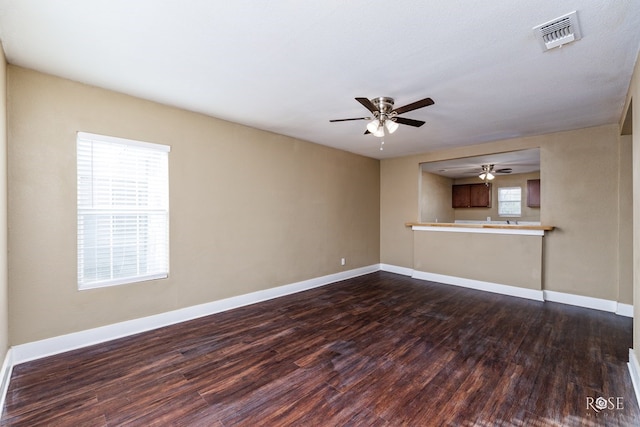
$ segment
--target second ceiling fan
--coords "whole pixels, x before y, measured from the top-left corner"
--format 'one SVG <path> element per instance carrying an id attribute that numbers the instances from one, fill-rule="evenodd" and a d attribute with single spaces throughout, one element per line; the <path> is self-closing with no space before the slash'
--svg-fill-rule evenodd
<path id="1" fill-rule="evenodd" d="M 426 122 L 402 117 L 397 117 L 401 114 L 435 104 L 431 98 L 426 98 L 395 109 L 393 108 L 394 104 L 394 99 L 389 97 L 378 97 L 370 100 L 367 98 L 359 97 L 355 99 L 372 113 L 374 117 L 365 117 L 329 120 L 335 122 L 359 120 L 372 120 L 367 125 L 367 129 L 364 134 L 372 134 L 377 137 L 382 137 L 386 134 L 390 134 L 396 131 L 400 123 L 401 124 L 417 127 L 422 126 Z"/>

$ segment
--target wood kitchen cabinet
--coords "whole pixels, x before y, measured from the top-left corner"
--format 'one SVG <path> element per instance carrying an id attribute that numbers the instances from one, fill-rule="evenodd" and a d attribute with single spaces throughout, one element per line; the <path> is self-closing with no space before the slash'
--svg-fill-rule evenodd
<path id="1" fill-rule="evenodd" d="M 539 208 L 541 204 L 540 201 L 540 179 L 534 179 L 530 180 L 527 180 L 527 206 L 530 207 Z"/>
<path id="2" fill-rule="evenodd" d="M 464 184 L 460 185 L 452 185 L 452 208 L 458 208 L 491 207 L 491 184 L 488 185 L 484 184 Z"/>
<path id="3" fill-rule="evenodd" d="M 470 191 L 468 185 L 452 185 L 452 208 L 465 208 L 470 206 Z"/>

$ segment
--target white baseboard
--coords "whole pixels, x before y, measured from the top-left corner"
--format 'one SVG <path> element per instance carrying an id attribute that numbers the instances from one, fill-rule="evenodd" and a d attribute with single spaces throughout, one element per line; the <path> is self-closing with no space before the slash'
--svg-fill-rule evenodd
<path id="1" fill-rule="evenodd" d="M 617 314 L 622 316 L 634 318 L 634 312 L 633 305 L 620 303 L 617 303 L 617 308 L 615 312 Z"/>
<path id="2" fill-rule="evenodd" d="M 615 301 L 585 296 L 570 294 L 554 291 L 544 290 L 544 297 L 545 301 L 555 302 L 582 307 L 587 308 L 610 312 L 631 317 L 633 317 L 633 306 L 618 303 Z"/>
<path id="3" fill-rule="evenodd" d="M 413 270 L 414 269 L 386 264 L 380 263 L 380 270 L 413 277 L 414 278 L 491 292 L 541 301 L 546 301 L 555 302 L 587 308 L 610 312 L 627 317 L 633 317 L 633 305 L 621 303 L 615 301 L 583 296 L 547 290 L 542 291 L 516 287 L 512 286 L 457 277 Z"/>
<path id="4" fill-rule="evenodd" d="M 381 263 L 380 266 L 380 270 L 407 276 L 412 276 L 414 272 L 415 271 L 411 268 L 397 266 Z"/>
<path id="5" fill-rule="evenodd" d="M 629 360 L 628 365 L 631 378 L 637 402 L 640 404 L 640 365 L 633 349 L 629 349 Z"/>
<path id="6" fill-rule="evenodd" d="M 0 372 L 0 417 L 2 416 L 7 393 L 9 386 L 13 367 L 12 356 L 12 349 L 9 349 L 6 354 Z"/>
<path id="7" fill-rule="evenodd" d="M 414 271 L 413 278 L 469 288 L 484 291 L 535 300 L 539 301 L 543 301 L 543 292 L 540 290 L 531 289 L 482 281 L 463 278 L 433 273 L 418 271 Z"/>
<path id="8" fill-rule="evenodd" d="M 12 347 L 12 365 L 18 364 L 84 347 L 182 322 L 236 308 L 315 288 L 380 270 L 379 264 L 369 266 L 363 267 L 264 290 L 198 305 L 150 316 L 100 327 L 19 345 Z"/>

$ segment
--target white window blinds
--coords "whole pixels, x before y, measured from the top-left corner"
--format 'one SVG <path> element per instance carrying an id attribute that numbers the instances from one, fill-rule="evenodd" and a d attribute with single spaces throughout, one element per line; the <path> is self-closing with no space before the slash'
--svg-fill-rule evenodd
<path id="1" fill-rule="evenodd" d="M 498 189 L 498 212 L 499 216 L 518 217 L 521 215 L 521 187 L 502 187 Z"/>
<path id="2" fill-rule="evenodd" d="M 78 232 L 78 287 L 82 289 L 114 285 L 167 277 L 168 273 L 169 234 L 168 161 L 169 146 L 141 142 L 124 139 L 78 132 L 77 137 L 77 210 Z"/>

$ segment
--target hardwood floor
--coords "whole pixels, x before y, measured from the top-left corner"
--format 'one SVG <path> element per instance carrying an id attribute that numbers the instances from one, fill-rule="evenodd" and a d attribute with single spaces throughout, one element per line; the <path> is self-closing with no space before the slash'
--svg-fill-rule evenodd
<path id="1" fill-rule="evenodd" d="M 142 334 L 16 366 L 13 373 L 1 425 L 30 426 L 257 426 L 497 426 L 623 426 L 640 425 L 640 416 L 626 364 L 632 341 L 632 319 L 613 314 L 552 303 L 543 303 L 416 280 L 382 271 L 339 283 Z M 599 409 L 595 402 L 600 396 L 620 407 Z"/>

